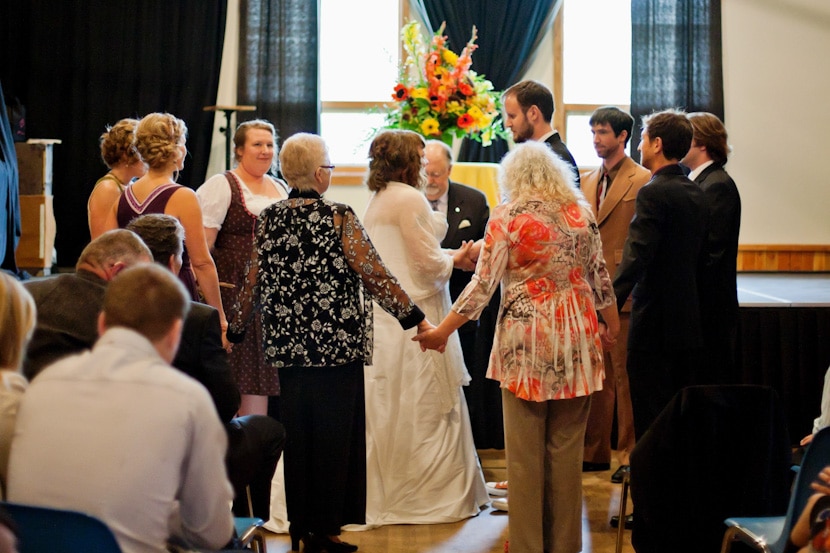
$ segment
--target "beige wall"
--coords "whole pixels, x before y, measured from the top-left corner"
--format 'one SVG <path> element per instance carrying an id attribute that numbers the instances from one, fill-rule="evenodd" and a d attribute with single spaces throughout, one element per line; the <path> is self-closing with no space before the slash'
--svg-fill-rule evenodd
<path id="1" fill-rule="evenodd" d="M 733 151 L 728 167 L 741 192 L 743 208 L 740 244 L 830 244 L 830 109 L 825 108 L 830 102 L 830 2 L 826 0 L 722 0 L 725 118 Z M 553 86 L 552 40 L 547 37 L 527 75 Z M 364 187 L 336 186 L 327 195 L 330 199 L 351 204 L 360 216 L 364 211 L 369 196 Z M 237 70 L 230 54 L 223 56 L 223 74 L 219 102 L 234 102 L 233 87 L 227 84 Z M 238 0 L 231 0 L 229 7 L 229 31 L 225 47 L 235 52 Z M 224 138 L 217 134 L 211 158 L 211 168 L 223 169 Z"/>

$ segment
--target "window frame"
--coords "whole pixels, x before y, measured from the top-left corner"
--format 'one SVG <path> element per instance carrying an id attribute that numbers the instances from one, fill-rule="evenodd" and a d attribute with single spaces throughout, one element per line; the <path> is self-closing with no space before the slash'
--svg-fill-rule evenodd
<path id="1" fill-rule="evenodd" d="M 340 185 L 353 186 L 363 184 L 368 166 L 367 163 L 348 164 L 338 163 L 332 173 L 331 185 Z M 388 102 L 375 101 L 321 101 L 321 114 L 326 111 L 333 111 L 359 113 L 381 108 Z M 399 15 L 398 28 L 402 29 L 406 22 L 410 20 L 412 12 L 408 0 L 398 0 L 399 8 Z M 398 61 L 403 57 L 403 45 L 399 40 L 398 45 Z M 390 87 L 390 102 L 393 86 L 393 83 Z"/>
<path id="2" fill-rule="evenodd" d="M 630 104 L 591 104 L 563 103 L 564 93 L 564 3 L 570 0 L 563 0 L 563 4 L 559 9 L 553 23 L 554 38 L 553 43 L 554 82 L 553 92 L 554 96 L 554 107 L 553 126 L 559 133 L 563 141 L 567 144 L 567 115 L 590 115 L 597 109 L 604 106 L 613 106 L 630 113 Z M 580 166 L 580 173 L 586 173 L 601 166 L 598 159 L 595 165 Z"/>

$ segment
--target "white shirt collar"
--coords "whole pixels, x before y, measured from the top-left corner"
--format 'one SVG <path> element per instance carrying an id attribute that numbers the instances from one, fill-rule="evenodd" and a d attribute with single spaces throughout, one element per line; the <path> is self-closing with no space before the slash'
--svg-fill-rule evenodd
<path id="1" fill-rule="evenodd" d="M 714 163 L 712 159 L 703 163 L 689 173 L 688 178 L 693 181 L 707 168 Z"/>

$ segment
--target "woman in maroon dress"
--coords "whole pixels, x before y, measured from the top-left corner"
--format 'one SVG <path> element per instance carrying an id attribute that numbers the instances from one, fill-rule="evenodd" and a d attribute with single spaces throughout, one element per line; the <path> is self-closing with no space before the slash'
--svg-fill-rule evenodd
<path id="1" fill-rule="evenodd" d="M 194 191 L 186 187 L 176 184 L 178 173 L 183 167 L 187 150 L 185 145 L 187 129 L 183 121 L 168 113 L 151 113 L 140 120 L 135 133 L 135 147 L 142 160 L 148 167 L 147 173 L 125 189 L 120 199 L 113 207 L 107 219 L 106 230 L 125 227 L 133 219 L 140 215 L 151 213 L 162 213 L 176 217 L 185 229 L 185 241 L 182 267 L 179 277 L 191 293 L 192 299 L 200 301 L 200 293 L 206 303 L 216 308 L 219 312 L 224 337 L 227 327 L 227 323 L 222 304 L 216 267 L 208 249 L 203 227 L 201 207 Z"/>
<path id="2" fill-rule="evenodd" d="M 263 209 L 288 196 L 288 185 L 268 174 L 274 169 L 277 149 L 275 128 L 270 122 L 262 120 L 245 121 L 238 126 L 233 139 L 236 165 L 233 169 L 213 176 L 200 186 L 196 192 L 202 208 L 205 235 L 216 264 L 220 282 L 223 304 L 228 312 L 233 308 L 246 276 L 246 265 L 250 259 L 254 241 L 254 231 L 257 218 Z M 259 317 L 252 319 L 252 327 L 241 343 L 235 344 L 229 358 L 242 399 L 238 415 L 268 414 L 268 396 L 278 396 L 280 392 L 277 368 L 265 362 L 262 344 L 262 332 Z"/>

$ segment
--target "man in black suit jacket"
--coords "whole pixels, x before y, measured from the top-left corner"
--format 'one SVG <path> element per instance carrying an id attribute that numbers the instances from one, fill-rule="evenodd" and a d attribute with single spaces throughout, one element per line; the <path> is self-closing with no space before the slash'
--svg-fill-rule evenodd
<path id="1" fill-rule="evenodd" d="M 489 215 L 489 209 L 485 195 L 481 191 L 449 180 L 452 164 L 452 150 L 447 144 L 436 140 L 429 140 L 425 148 L 427 183 L 425 193 L 434 210 L 443 212 L 447 216 L 448 230 L 441 244 L 442 248 L 457 249 L 466 241 L 475 241 L 483 238 Z M 488 381 L 485 377 L 492 339 L 488 344 L 486 339 L 478 340 L 479 321 L 468 321 L 458 331 L 465 362 L 472 381 L 464 389 L 469 411 L 474 438 L 477 448 L 490 448 L 499 444 L 503 447 L 501 412 L 484 406 L 496 404 L 500 405 L 500 390 L 496 381 Z M 472 272 L 454 268 L 449 283 L 451 298 L 454 302 L 472 278 Z M 496 294 L 495 311 L 498 307 L 498 298 Z M 492 305 L 486 309 L 494 309 Z"/>
<path id="2" fill-rule="evenodd" d="M 710 113 L 697 112 L 687 114 L 693 128 L 692 146 L 682 162 L 691 170 L 689 178 L 700 186 L 703 191 L 708 212 L 709 226 L 705 249 L 706 258 L 699 285 L 706 360 L 703 366 L 705 373 L 698 376 L 707 384 L 730 383 L 734 381 L 735 347 L 739 306 L 737 296 L 736 269 L 741 213 L 740 195 L 734 181 L 725 170 L 729 149 L 726 129 L 718 117 Z"/>
<path id="3" fill-rule="evenodd" d="M 181 342 L 173 366 L 199 381 L 209 392 L 228 433 L 228 450 L 226 465 L 235 493 L 234 512 L 240 516 L 247 516 L 246 486 L 250 484 L 255 516 L 270 518 L 270 483 L 285 440 L 284 430 L 278 422 L 264 417 L 257 419 L 250 417 L 234 418 L 241 398 L 222 346 L 218 312 L 208 305 L 192 302 L 183 326 Z M 34 298 L 38 311 L 34 335 L 27 352 L 24 374 L 31 381 L 45 367 L 63 357 L 92 347 L 98 336 L 96 326 L 107 285 L 122 269 L 143 262 L 153 262 L 153 253 L 133 231 L 118 229 L 103 234 L 84 249 L 76 266 L 76 272 L 28 281 L 23 284 Z M 174 239 L 181 249 L 182 230 Z M 171 256 L 167 255 L 167 263 L 160 263 L 169 267 Z"/>
<path id="4" fill-rule="evenodd" d="M 514 142 L 521 143 L 530 140 L 544 142 L 563 160 L 572 167 L 575 175 L 576 186 L 580 188 L 580 176 L 575 160 L 557 132 L 552 126 L 552 118 L 554 111 L 554 100 L 552 92 L 546 86 L 539 82 L 531 80 L 525 80 L 513 85 L 502 94 L 505 116 L 505 127 L 511 130 Z"/>
<path id="5" fill-rule="evenodd" d="M 682 112 L 667 110 L 644 118 L 641 144 L 642 164 L 653 173 L 652 179 L 638 192 L 635 212 L 614 281 L 618 307 L 624 305 L 630 294 L 632 299 L 627 361 L 636 439 L 640 438 L 679 389 L 695 382 L 703 347 L 698 290 L 698 277 L 707 228 L 706 208 L 702 190 L 687 178 L 678 162 L 688 152 L 692 138 L 692 125 Z"/>

